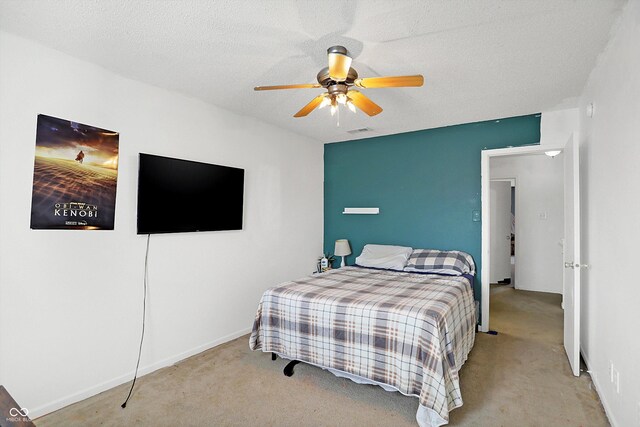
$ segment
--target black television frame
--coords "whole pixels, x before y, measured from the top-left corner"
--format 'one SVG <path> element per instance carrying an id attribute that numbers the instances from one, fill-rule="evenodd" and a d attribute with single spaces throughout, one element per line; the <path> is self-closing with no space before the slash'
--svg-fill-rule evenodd
<path id="1" fill-rule="evenodd" d="M 244 187 L 245 169 L 145 153 L 139 153 L 137 205 L 137 235 L 183 233 L 214 231 L 235 231 L 242 230 L 244 225 Z M 215 201 L 221 198 L 223 199 L 218 205 Z M 217 210 L 221 204 L 224 210 Z M 176 209 L 169 212 L 165 209 Z"/>

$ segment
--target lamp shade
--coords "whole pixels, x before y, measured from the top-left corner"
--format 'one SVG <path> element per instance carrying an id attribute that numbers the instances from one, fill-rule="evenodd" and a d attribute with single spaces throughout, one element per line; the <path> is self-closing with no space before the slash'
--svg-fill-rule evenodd
<path id="1" fill-rule="evenodd" d="M 334 255 L 339 256 L 346 256 L 351 254 L 351 249 L 348 240 L 344 239 L 339 239 L 341 240 L 336 240 L 335 245 Z"/>

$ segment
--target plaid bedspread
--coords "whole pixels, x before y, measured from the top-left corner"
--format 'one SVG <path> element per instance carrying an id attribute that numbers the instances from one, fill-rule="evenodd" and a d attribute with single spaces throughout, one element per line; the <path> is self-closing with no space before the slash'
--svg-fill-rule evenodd
<path id="1" fill-rule="evenodd" d="M 259 304 L 250 340 L 250 349 L 278 353 L 288 358 L 342 371 L 392 386 L 403 394 L 418 396 L 421 405 L 434 411 L 447 421 L 449 411 L 462 405 L 458 373 L 474 343 L 475 333 L 475 319 L 473 293 L 469 279 L 461 276 L 450 277 L 378 270 L 356 267 L 344 267 L 321 274 L 286 283 L 266 291 Z"/>

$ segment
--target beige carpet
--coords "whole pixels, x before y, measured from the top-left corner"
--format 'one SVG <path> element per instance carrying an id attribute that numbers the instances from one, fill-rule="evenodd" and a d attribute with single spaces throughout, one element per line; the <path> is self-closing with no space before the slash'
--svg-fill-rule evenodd
<path id="1" fill-rule="evenodd" d="M 37 426 L 129 426 L 416 426 L 417 399 L 387 392 L 376 386 L 359 385 L 312 366 L 301 364 L 295 367 L 295 375 L 289 379 L 281 373 L 286 361 L 279 359 L 273 363 L 269 354 L 250 351 L 245 336 L 139 379 L 127 408 L 123 410 L 120 405 L 126 396 L 129 384 L 120 386 L 36 420 Z M 575 379 L 571 374 L 562 344 L 562 313 L 559 295 L 520 291 L 505 287 L 493 287 L 491 306 L 491 328 L 498 331 L 500 335 L 477 334 L 475 346 L 461 372 L 461 383 L 464 406 L 450 412 L 450 425 L 463 426 L 606 426 L 608 422 L 587 374 Z"/>

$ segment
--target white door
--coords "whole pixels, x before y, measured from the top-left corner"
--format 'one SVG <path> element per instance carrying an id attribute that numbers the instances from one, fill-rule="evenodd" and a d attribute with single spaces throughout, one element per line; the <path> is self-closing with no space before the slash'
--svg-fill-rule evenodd
<path id="1" fill-rule="evenodd" d="M 491 253 L 490 262 L 490 282 L 494 283 L 511 277 L 510 250 L 511 244 L 511 183 L 508 181 L 491 181 L 490 184 L 490 249 Z"/>
<path id="2" fill-rule="evenodd" d="M 564 311 L 564 346 L 574 375 L 579 377 L 580 353 L 580 270 L 581 266 L 580 247 L 580 228 L 579 165 L 579 147 L 576 133 L 574 133 L 566 145 L 564 153 L 565 162 L 564 175 L 564 184 L 565 234 L 563 291 Z"/>

